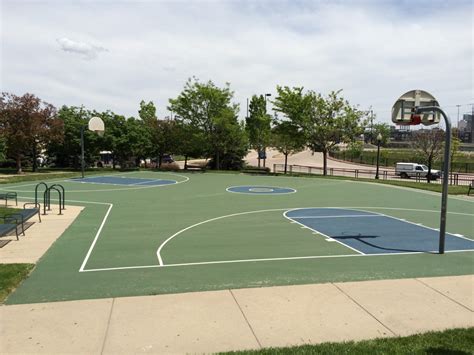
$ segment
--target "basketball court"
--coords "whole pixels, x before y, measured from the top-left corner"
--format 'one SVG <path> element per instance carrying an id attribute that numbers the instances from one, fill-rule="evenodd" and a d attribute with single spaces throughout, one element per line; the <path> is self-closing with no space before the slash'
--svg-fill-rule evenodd
<path id="1" fill-rule="evenodd" d="M 446 254 L 438 256 L 440 199 L 438 194 L 383 185 L 317 178 L 298 178 L 207 173 L 130 172 L 46 182 L 64 185 L 66 193 L 66 215 L 68 205 L 84 206 L 82 212 L 37 264 L 32 274 L 6 301 L 10 304 L 161 294 L 268 286 L 471 274 L 473 261 L 473 201 L 450 196 L 447 223 Z M 7 191 L 16 191 L 25 202 L 34 199 L 35 182 L 3 186 Z"/>

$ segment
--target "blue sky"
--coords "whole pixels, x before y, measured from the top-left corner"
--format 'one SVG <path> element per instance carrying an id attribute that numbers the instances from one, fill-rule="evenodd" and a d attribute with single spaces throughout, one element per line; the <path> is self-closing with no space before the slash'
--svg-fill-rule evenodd
<path id="1" fill-rule="evenodd" d="M 457 104 L 461 105 L 461 114 L 470 111 L 473 101 L 473 6 L 471 1 L 167 1 L 18 1 L 1 0 L 1 78 L 1 90 L 20 94 L 30 92 L 55 105 L 83 105 L 90 109 L 109 110 L 128 116 L 136 116 L 139 103 L 142 99 L 155 101 L 160 118 L 169 114 L 166 109 L 169 97 L 177 97 L 188 77 L 195 76 L 204 81 L 211 79 L 219 86 L 229 81 L 241 108 L 241 117 L 245 117 L 246 99 L 253 94 L 274 93 L 276 85 L 301 86 L 323 93 L 342 88 L 346 99 L 363 109 L 372 107 L 381 121 L 389 122 L 391 105 L 402 93 L 415 88 L 424 89 L 432 93 L 455 121 L 457 117 Z"/>

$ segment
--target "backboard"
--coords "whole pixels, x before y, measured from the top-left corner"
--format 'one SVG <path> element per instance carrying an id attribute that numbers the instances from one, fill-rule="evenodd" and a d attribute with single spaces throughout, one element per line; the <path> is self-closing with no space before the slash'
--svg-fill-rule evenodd
<path id="1" fill-rule="evenodd" d="M 417 125 L 421 123 L 427 125 L 438 124 L 440 121 L 440 112 L 425 112 L 420 114 L 416 114 L 415 109 L 416 107 L 431 106 L 439 106 L 438 101 L 429 93 L 423 90 L 412 90 L 402 95 L 395 103 L 392 108 L 392 122 L 398 125 Z"/>
<path id="2" fill-rule="evenodd" d="M 88 126 L 89 130 L 93 131 L 100 135 L 103 135 L 105 130 L 104 123 L 102 119 L 98 117 L 92 117 L 89 121 Z"/>

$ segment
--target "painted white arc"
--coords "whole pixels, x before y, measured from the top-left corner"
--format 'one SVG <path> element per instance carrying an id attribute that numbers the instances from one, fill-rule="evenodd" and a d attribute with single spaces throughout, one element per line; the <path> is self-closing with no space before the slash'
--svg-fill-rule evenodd
<path id="1" fill-rule="evenodd" d="M 174 238 L 186 231 L 193 228 L 203 224 L 211 222 L 222 219 L 241 215 L 266 212 L 283 211 L 288 210 L 288 208 L 281 208 L 279 209 L 273 209 L 261 210 L 251 211 L 236 213 L 228 215 L 221 216 L 206 220 L 192 225 L 182 229 L 168 238 L 162 243 L 160 245 L 156 253 L 160 266 L 165 266 L 161 256 L 161 251 L 166 244 Z"/>

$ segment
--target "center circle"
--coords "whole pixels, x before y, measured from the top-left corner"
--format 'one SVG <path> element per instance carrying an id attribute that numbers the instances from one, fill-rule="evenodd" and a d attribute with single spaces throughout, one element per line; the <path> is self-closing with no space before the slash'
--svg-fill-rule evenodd
<path id="1" fill-rule="evenodd" d="M 227 188 L 226 191 L 234 193 L 246 194 L 265 195 L 290 194 L 297 191 L 292 188 L 283 187 L 267 186 L 233 186 Z"/>

